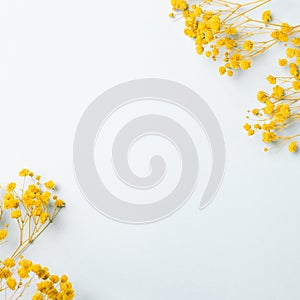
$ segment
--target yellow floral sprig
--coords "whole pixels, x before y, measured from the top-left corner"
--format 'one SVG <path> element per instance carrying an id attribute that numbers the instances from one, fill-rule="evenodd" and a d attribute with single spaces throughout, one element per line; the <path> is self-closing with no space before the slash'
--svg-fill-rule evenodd
<path id="1" fill-rule="evenodd" d="M 43 267 L 39 264 L 35 264 L 30 260 L 25 259 L 22 257 L 17 261 L 10 257 L 0 262 L 0 293 L 6 293 L 6 296 L 10 291 L 11 295 L 8 299 L 19 299 L 23 297 L 27 289 L 34 283 L 36 284 L 36 291 L 31 299 L 34 300 L 42 300 L 46 299 L 53 300 L 68 300 L 74 298 L 74 291 L 71 283 L 66 275 L 59 276 L 54 274 L 51 275 L 47 267 Z"/>
<path id="2" fill-rule="evenodd" d="M 16 221 L 19 228 L 19 244 L 12 256 L 14 259 L 21 253 L 51 224 L 59 212 L 61 208 L 65 206 L 64 200 L 58 199 L 57 194 L 54 194 L 55 188 L 55 183 L 51 180 L 44 183 L 41 182 L 41 175 L 34 176 L 34 173 L 27 169 L 23 169 L 18 173 L 23 179 L 22 187 L 18 189 L 16 183 L 12 182 L 8 184 L 1 205 L 5 210 L 10 212 L 10 217 Z M 5 233 L 3 232 L 2 239 L 0 233 L 0 241 L 3 240 Z"/>
<path id="3" fill-rule="evenodd" d="M 22 180 L 22 184 L 19 188 L 15 182 L 11 182 L 6 186 L 4 195 L 0 203 L 0 221 L 5 213 L 9 214 L 9 221 L 16 221 L 19 232 L 19 242 L 16 248 L 10 257 L 0 262 L 0 294 L 5 292 L 5 299 L 17 300 L 23 297 L 26 290 L 34 283 L 36 284 L 36 292 L 32 297 L 33 300 L 70 300 L 74 298 L 74 291 L 71 284 L 66 275 L 60 276 L 50 274 L 47 267 L 42 267 L 38 264 L 34 264 L 30 261 L 23 258 L 22 254 L 29 245 L 39 237 L 54 220 L 61 209 L 65 206 L 65 202 L 57 197 L 55 190 L 55 183 L 51 180 L 42 183 L 40 175 L 35 176 L 34 173 L 27 169 L 23 169 L 18 173 Z M 0 230 L 0 243 L 4 243 L 7 240 L 9 223 L 4 225 Z M 10 295 L 7 299 L 7 297 L 10 291 Z"/>
<path id="4" fill-rule="evenodd" d="M 252 117 L 248 116 L 251 124 L 247 123 L 243 126 L 250 137 L 257 132 L 262 132 L 262 138 L 263 142 L 271 144 L 288 144 L 288 150 L 293 153 L 297 151 L 297 138 L 300 137 L 299 123 L 300 119 L 300 77 L 299 73 L 300 61 L 300 38 L 296 36 L 292 36 L 286 50 L 286 57 L 279 59 L 278 64 L 285 69 L 288 74 L 284 76 L 278 76 L 268 75 L 266 79 L 272 86 L 272 92 L 268 93 L 264 91 L 259 91 L 257 95 L 258 101 L 264 105 L 259 108 L 255 108 L 251 111 L 254 116 Z M 294 131 L 294 133 L 290 135 L 290 131 Z M 269 150 L 269 148 L 265 148 L 265 152 Z"/>
<path id="5" fill-rule="evenodd" d="M 236 70 L 246 70 L 250 68 L 252 64 L 252 60 L 280 42 L 287 42 L 298 30 L 299 26 L 291 26 L 286 23 L 275 23 L 272 19 L 270 10 L 264 11 L 260 20 L 255 19 L 250 17 L 251 11 L 257 9 L 271 0 L 257 0 L 242 4 L 224 0 L 201 0 L 188 2 L 184 0 L 171 0 L 173 12 L 169 16 L 177 19 L 183 17 L 185 21 L 185 26 L 184 33 L 195 41 L 196 50 L 199 55 L 203 54 L 214 61 L 220 61 L 219 72 L 222 75 L 226 74 L 231 77 Z"/>

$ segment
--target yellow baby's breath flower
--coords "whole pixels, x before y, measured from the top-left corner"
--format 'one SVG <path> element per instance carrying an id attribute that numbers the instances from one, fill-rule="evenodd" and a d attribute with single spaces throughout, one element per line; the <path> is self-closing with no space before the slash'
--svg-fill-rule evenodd
<path id="1" fill-rule="evenodd" d="M 251 125 L 247 123 L 245 123 L 243 127 L 246 131 L 249 131 L 251 129 Z"/>
<path id="2" fill-rule="evenodd" d="M 47 220 L 49 216 L 49 213 L 47 212 L 42 212 L 39 217 L 39 219 L 42 225 L 43 224 L 47 221 Z"/>
<path id="3" fill-rule="evenodd" d="M 11 218 L 16 219 L 20 217 L 21 217 L 22 214 L 20 210 L 18 209 L 14 210 L 11 212 Z"/>
<path id="4" fill-rule="evenodd" d="M 51 180 L 46 182 L 45 181 L 44 186 L 48 189 L 54 189 L 55 185 L 54 181 Z"/>
<path id="5" fill-rule="evenodd" d="M 6 258 L 3 262 L 3 265 L 9 268 L 14 267 L 16 264 L 14 260 L 15 259 L 10 258 Z"/>
<path id="6" fill-rule="evenodd" d="M 252 41 L 248 40 L 246 41 L 245 41 L 243 45 L 244 49 L 248 51 L 252 50 L 254 45 Z"/>
<path id="7" fill-rule="evenodd" d="M 246 70 L 250 68 L 251 66 L 251 61 L 249 60 L 241 60 L 239 63 L 240 67 L 242 70 Z"/>
<path id="8" fill-rule="evenodd" d="M 292 85 L 295 90 L 295 91 L 299 91 L 300 89 L 300 81 L 293 81 Z"/>
<path id="9" fill-rule="evenodd" d="M 227 73 L 227 74 L 229 77 L 233 76 L 233 71 L 232 70 L 228 70 Z"/>
<path id="10" fill-rule="evenodd" d="M 279 138 L 278 137 L 274 132 L 265 131 L 267 132 L 263 132 L 262 138 L 263 142 L 270 143 L 275 141 Z"/>
<path id="11" fill-rule="evenodd" d="M 44 300 L 44 298 L 43 294 L 42 294 L 39 292 L 38 292 L 33 295 L 32 300 Z"/>
<path id="12" fill-rule="evenodd" d="M 59 199 L 55 201 L 55 206 L 58 207 L 64 207 L 65 206 L 65 202 L 63 200 Z"/>
<path id="13" fill-rule="evenodd" d="M 183 11 L 187 9 L 188 7 L 188 5 L 186 1 L 182 0 L 171 0 L 171 3 L 173 10 L 179 10 Z"/>
<path id="14" fill-rule="evenodd" d="M 255 132 L 253 129 L 249 129 L 251 130 L 248 130 L 248 136 L 252 136 Z"/>
<path id="15" fill-rule="evenodd" d="M 271 20 L 271 11 L 269 10 L 267 10 L 263 12 L 262 17 L 262 21 L 266 23 L 270 22 Z"/>
<path id="16" fill-rule="evenodd" d="M 0 229 L 0 241 L 4 240 L 7 236 L 7 230 L 5 229 Z"/>
<path id="17" fill-rule="evenodd" d="M 277 86 L 273 87 L 273 92 L 271 96 L 278 100 L 282 99 L 282 98 L 284 94 L 284 88 L 280 87 L 282 86 L 275 85 Z"/>
<path id="18" fill-rule="evenodd" d="M 257 98 L 260 102 L 265 103 L 267 100 L 267 96 L 264 91 L 259 91 L 257 95 Z"/>
<path id="19" fill-rule="evenodd" d="M 19 176 L 24 177 L 28 176 L 30 174 L 30 170 L 28 169 L 23 169 L 19 172 Z"/>
<path id="20" fill-rule="evenodd" d="M 298 142 L 294 141 L 290 143 L 288 147 L 288 150 L 292 153 L 296 152 L 297 150 L 297 143 Z"/>
<path id="21" fill-rule="evenodd" d="M 219 68 L 219 72 L 222 76 L 223 75 L 226 73 L 226 68 L 224 66 L 220 66 Z"/>
<path id="22" fill-rule="evenodd" d="M 278 60 L 278 64 L 281 66 L 286 66 L 287 64 L 287 59 L 283 58 L 285 59 L 280 59 Z"/>
<path id="23" fill-rule="evenodd" d="M 295 49 L 291 48 L 287 48 L 286 53 L 287 57 L 289 58 L 293 58 L 295 55 Z"/>
<path id="24" fill-rule="evenodd" d="M 14 182 L 9 183 L 6 187 L 6 191 L 8 192 L 12 192 L 16 187 L 16 183 Z"/>
<path id="25" fill-rule="evenodd" d="M 276 84 L 277 80 L 275 79 L 277 78 L 271 75 L 268 75 L 267 80 L 270 84 Z"/>
<path id="26" fill-rule="evenodd" d="M 16 289 L 17 283 L 16 279 L 12 277 L 8 277 L 6 280 L 6 283 L 9 289 L 14 290 Z"/>
<path id="27" fill-rule="evenodd" d="M 297 47 L 300 47 L 300 38 L 298 37 L 294 37 L 292 40 L 293 45 Z"/>

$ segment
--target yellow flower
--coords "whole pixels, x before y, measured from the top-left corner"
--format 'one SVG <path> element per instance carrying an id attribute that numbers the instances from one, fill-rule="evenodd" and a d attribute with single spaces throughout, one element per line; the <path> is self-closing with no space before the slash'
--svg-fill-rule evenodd
<path id="1" fill-rule="evenodd" d="M 65 202 L 63 200 L 59 199 L 55 201 L 55 206 L 60 208 L 65 206 Z"/>
<path id="2" fill-rule="evenodd" d="M 227 73 L 227 74 L 229 77 L 233 76 L 233 71 L 232 70 L 228 70 Z"/>
<path id="3" fill-rule="evenodd" d="M 39 292 L 38 292 L 34 294 L 32 298 L 32 300 L 44 300 L 44 296 Z"/>
<path id="4" fill-rule="evenodd" d="M 290 143 L 288 147 L 288 150 L 292 153 L 296 152 L 297 150 L 297 143 L 298 142 L 294 141 Z"/>
<path id="5" fill-rule="evenodd" d="M 0 229 L 0 241 L 4 240 L 7 236 L 7 230 L 5 229 Z"/>
<path id="6" fill-rule="evenodd" d="M 295 55 L 295 49 L 291 48 L 287 48 L 286 53 L 287 57 L 289 58 L 293 58 Z"/>
<path id="7" fill-rule="evenodd" d="M 3 262 L 3 265 L 9 268 L 13 267 L 15 266 L 15 262 L 14 259 L 10 258 L 6 258 Z"/>
<path id="8" fill-rule="evenodd" d="M 4 208 L 6 209 L 17 208 L 19 205 L 19 200 L 15 198 L 13 194 L 11 193 L 6 193 L 3 198 Z"/>
<path id="9" fill-rule="evenodd" d="M 15 290 L 17 284 L 16 280 L 12 277 L 8 277 L 6 280 L 6 283 L 9 289 L 14 290 Z"/>
<path id="10" fill-rule="evenodd" d="M 253 129 L 249 129 L 251 130 L 248 130 L 248 136 L 251 136 L 255 133 Z"/>
<path id="11" fill-rule="evenodd" d="M 20 215 L 22 215 L 20 210 L 18 209 L 14 210 L 11 212 L 11 218 L 16 219 L 20 217 L 22 216 Z"/>
<path id="12" fill-rule="evenodd" d="M 263 142 L 270 143 L 277 140 L 278 138 L 278 137 L 274 132 L 270 132 L 266 131 L 268 132 L 263 132 L 262 137 Z"/>
<path id="13" fill-rule="evenodd" d="M 257 95 L 257 100 L 258 100 L 263 103 L 265 103 L 267 100 L 267 96 L 264 91 L 259 91 Z"/>
<path id="14" fill-rule="evenodd" d="M 284 33 L 288 33 L 292 31 L 292 27 L 287 23 L 285 23 L 285 22 L 281 24 L 281 31 Z"/>
<path id="15" fill-rule="evenodd" d="M 299 47 L 300 45 L 300 38 L 295 37 L 295 38 L 292 39 L 292 43 L 295 44 L 293 45 Z"/>
<path id="16" fill-rule="evenodd" d="M 297 65 L 294 63 L 290 63 L 290 74 L 296 78 L 297 78 L 297 77 L 299 73 Z"/>
<path id="17" fill-rule="evenodd" d="M 179 10 L 183 11 L 187 9 L 188 7 L 188 5 L 186 1 L 182 0 L 171 0 L 171 3 L 173 10 Z"/>
<path id="18" fill-rule="evenodd" d="M 229 27 L 225 29 L 225 33 L 229 35 L 236 35 L 237 33 L 237 29 L 234 27 Z"/>
<path id="19" fill-rule="evenodd" d="M 249 131 L 251 128 L 250 124 L 246 123 L 245 123 L 243 127 L 246 131 Z"/>
<path id="20" fill-rule="evenodd" d="M 42 225 L 43 224 L 47 221 L 47 220 L 49 216 L 49 213 L 45 212 L 42 212 L 39 217 L 39 219 Z"/>
<path id="21" fill-rule="evenodd" d="M 54 189 L 55 185 L 54 181 L 50 180 L 50 181 L 44 183 L 44 186 L 49 189 Z"/>
<path id="22" fill-rule="evenodd" d="M 51 281 L 56 284 L 57 283 L 58 283 L 60 279 L 59 276 L 55 275 L 51 275 L 50 278 Z"/>
<path id="23" fill-rule="evenodd" d="M 62 275 L 61 278 L 61 282 L 66 282 L 68 279 L 69 278 L 65 275 Z"/>
<path id="24" fill-rule="evenodd" d="M 274 106 L 273 102 L 272 102 L 268 100 L 266 102 L 266 106 L 263 110 L 265 114 L 269 115 L 273 115 L 274 111 Z"/>
<path id="25" fill-rule="evenodd" d="M 28 176 L 30 174 L 30 170 L 28 169 L 23 169 L 19 172 L 19 176 L 24 177 Z"/>
<path id="26" fill-rule="evenodd" d="M 29 276 L 29 272 L 30 270 L 23 267 L 18 268 L 18 271 L 17 271 L 20 278 L 23 279 L 28 278 Z"/>
<path id="27" fill-rule="evenodd" d="M 272 97 L 278 100 L 282 99 L 282 98 L 284 94 L 284 89 L 280 86 L 276 85 L 277 86 L 273 87 L 273 90 Z"/>
<path id="28" fill-rule="evenodd" d="M 252 50 L 254 45 L 252 41 L 248 40 L 244 42 L 243 47 L 244 49 L 248 51 Z"/>
<path id="29" fill-rule="evenodd" d="M 219 72 L 222 76 L 223 75 L 226 73 L 226 68 L 224 66 L 220 66 L 219 68 Z"/>
<path id="30" fill-rule="evenodd" d="M 292 84 L 293 88 L 297 91 L 300 90 L 300 81 L 294 81 Z"/>
<path id="31" fill-rule="evenodd" d="M 0 271 L 0 277 L 1 279 L 5 278 L 6 279 L 12 275 L 11 271 L 9 270 L 11 269 L 4 267 L 6 268 L 2 268 Z"/>
<path id="32" fill-rule="evenodd" d="M 271 21 L 271 11 L 269 10 L 267 10 L 263 12 L 262 17 L 262 21 L 266 23 L 270 21 Z"/>
<path id="33" fill-rule="evenodd" d="M 239 63 L 240 67 L 242 70 L 246 70 L 250 68 L 251 66 L 251 61 L 249 60 L 241 60 Z"/>
<path id="34" fill-rule="evenodd" d="M 23 259 L 19 261 L 19 264 L 20 266 L 26 268 L 24 269 L 29 269 L 32 265 L 32 261 L 27 259 Z"/>
<path id="35" fill-rule="evenodd" d="M 12 182 L 8 184 L 6 188 L 7 193 L 8 192 L 12 192 L 16 187 L 16 183 L 14 182 Z"/>
<path id="36" fill-rule="evenodd" d="M 287 59 L 283 58 L 285 59 L 280 59 L 278 60 L 278 64 L 281 66 L 286 66 L 287 64 Z"/>
<path id="37" fill-rule="evenodd" d="M 211 58 L 211 53 L 212 55 L 211 51 L 207 51 L 206 53 L 205 51 L 205 56 L 209 58 L 210 56 Z"/>
<path id="38" fill-rule="evenodd" d="M 270 75 L 267 77 L 267 81 L 271 84 L 276 84 L 276 78 L 274 76 Z"/>

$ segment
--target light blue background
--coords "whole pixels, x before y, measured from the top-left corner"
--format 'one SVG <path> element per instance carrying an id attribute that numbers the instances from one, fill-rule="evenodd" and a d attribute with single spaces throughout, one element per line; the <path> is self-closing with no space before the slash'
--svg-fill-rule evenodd
<path id="1" fill-rule="evenodd" d="M 232 79 L 222 78 L 217 74 L 217 65 L 195 54 L 192 42 L 182 34 L 183 26 L 181 21 L 174 23 L 168 17 L 170 6 L 168 1 L 156 0 L 149 1 L 131 0 L 126 1 L 78 0 L 2 0 L 0 4 L 0 80 L 1 116 L 0 181 L 3 185 L 14 178 L 20 168 L 28 167 L 59 183 L 61 196 L 67 201 L 67 206 L 55 223 L 32 247 L 25 255 L 49 266 L 54 273 L 68 273 L 76 290 L 76 299 L 95 300 L 180 300 L 184 299 L 195 300 L 297 300 L 300 296 L 300 239 L 299 156 L 290 155 L 285 149 L 266 154 L 258 137 L 250 140 L 242 129 L 247 109 L 256 106 L 256 91 L 268 87 L 263 78 L 270 73 L 282 72 L 275 62 L 282 52 L 278 48 L 258 59 L 251 70 Z M 72 159 L 73 136 L 80 116 L 91 101 L 105 90 L 121 82 L 144 77 L 159 77 L 181 82 L 200 94 L 214 111 L 223 129 L 227 147 L 227 166 L 223 184 L 214 202 L 204 212 L 197 209 L 204 181 L 199 182 L 199 190 L 180 211 L 169 218 L 154 224 L 139 226 L 120 224 L 98 214 L 85 200 L 81 194 L 74 178 Z M 293 0 L 287 1 L 273 0 L 271 6 L 275 16 L 295 24 L 299 18 L 299 1 Z M 204 158 L 203 171 L 207 171 Z"/>

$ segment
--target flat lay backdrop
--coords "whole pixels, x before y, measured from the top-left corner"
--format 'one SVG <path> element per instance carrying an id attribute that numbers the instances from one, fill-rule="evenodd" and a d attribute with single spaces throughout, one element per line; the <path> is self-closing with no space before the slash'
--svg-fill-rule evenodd
<path id="1" fill-rule="evenodd" d="M 0 5 L 0 95 L 1 102 L 0 125 L 0 183 L 4 185 L 16 177 L 19 169 L 26 167 L 42 174 L 45 179 L 53 178 L 58 184 L 61 197 L 68 203 L 55 222 L 24 255 L 50 267 L 52 272 L 69 274 L 76 291 L 76 299 L 93 300 L 163 300 L 167 299 L 212 300 L 295 300 L 300 298 L 300 237 L 299 155 L 291 155 L 284 149 L 265 154 L 259 137 L 248 138 L 242 129 L 247 109 L 256 106 L 256 91 L 267 87 L 263 79 L 270 73 L 281 72 L 275 61 L 283 53 L 279 48 L 272 50 L 258 59 L 251 70 L 231 79 L 220 77 L 215 64 L 195 54 L 192 42 L 183 35 L 182 21 L 174 22 L 168 18 L 170 7 L 168 0 L 139 1 L 65 0 L 1 0 Z M 100 94 L 109 88 L 124 81 L 146 77 L 165 78 L 185 84 L 204 98 L 218 118 L 225 137 L 227 156 L 224 181 L 215 199 L 209 207 L 202 211 L 197 210 L 209 171 L 209 146 L 201 129 L 195 129 L 190 123 L 191 135 L 199 142 L 200 164 L 200 177 L 199 184 L 194 194 L 184 207 L 165 220 L 147 225 L 127 225 L 110 220 L 93 209 L 81 194 L 73 172 L 72 151 L 74 134 L 80 117 L 88 105 Z M 275 17 L 296 24 L 300 3 L 296 0 L 274 0 L 266 8 L 272 8 Z M 146 140 L 129 154 L 134 169 L 142 175 L 147 173 L 147 163 L 143 161 L 143 152 L 151 142 Z M 170 185 L 176 181 L 176 169 L 171 163 Z M 100 154 L 107 145 L 105 140 L 96 144 Z M 164 151 L 175 151 L 162 144 Z M 111 182 L 108 171 L 106 181 Z"/>

